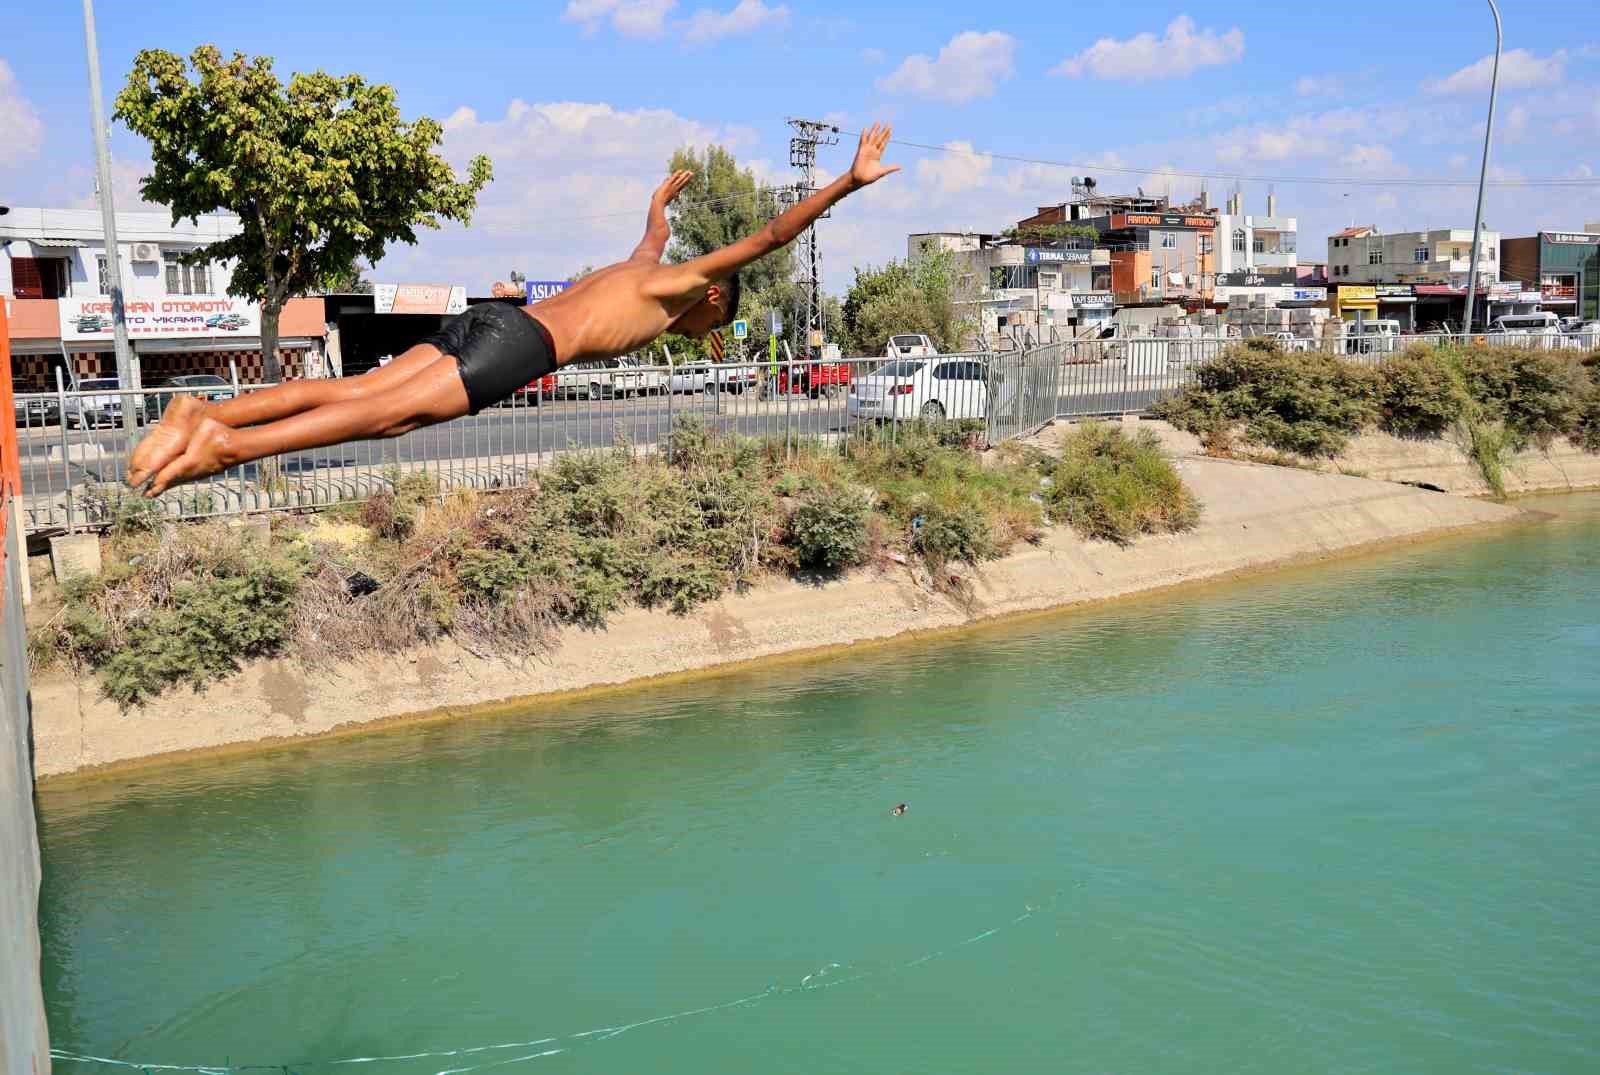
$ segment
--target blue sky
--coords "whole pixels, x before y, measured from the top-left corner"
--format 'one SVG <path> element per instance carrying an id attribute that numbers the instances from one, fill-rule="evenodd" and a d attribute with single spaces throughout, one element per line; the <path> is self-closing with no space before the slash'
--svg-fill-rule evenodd
<path id="1" fill-rule="evenodd" d="M 825 0 L 566 0 L 468 8 L 461 17 L 419 0 L 248 3 L 169 1 L 157 6 L 100 0 L 99 35 L 108 100 L 143 46 L 185 52 L 201 42 L 275 57 L 280 74 L 321 67 L 394 84 L 404 113 L 447 120 L 446 154 L 456 161 L 486 151 L 498 173 L 470 229 L 452 228 L 390 253 L 377 279 L 462 282 L 478 292 L 514 267 L 539 280 L 626 255 L 641 230 L 644 205 L 674 145 L 720 141 L 775 181 L 788 181 L 786 116 L 824 117 L 856 131 L 876 117 L 893 122 L 897 138 L 942 148 L 890 147 L 906 171 L 853 198 L 821 227 L 828 286 L 842 291 L 854 266 L 904 256 L 906 232 L 964 228 L 994 230 L 1066 196 L 1072 174 L 1096 173 L 1103 191 L 1142 187 L 1188 198 L 1202 182 L 1182 172 L 1242 173 L 1247 210 L 1262 213 L 1270 176 L 1283 214 L 1300 217 L 1302 260 L 1322 259 L 1328 232 L 1356 220 L 1390 229 L 1471 225 L 1471 187 L 1414 186 L 1419 180 L 1476 178 L 1493 29 L 1486 5 L 1465 0 L 1302 6 L 1239 2 L 1217 10 L 1182 2 L 1097 10 L 1091 19 L 1064 5 L 997 7 L 939 2 L 862 4 Z M 1564 185 L 1491 188 L 1485 220 L 1508 236 L 1600 220 L 1600 33 L 1571 6 L 1501 0 L 1507 39 L 1493 163 L 1498 180 L 1566 180 Z M 85 203 L 94 188 L 79 7 L 56 3 L 10 17 L 0 52 L 0 201 L 16 205 Z M 135 136 L 114 132 L 119 204 L 132 208 L 146 150 Z M 849 162 L 849 139 L 820 158 L 829 171 Z M 1215 205 L 1234 184 L 1215 178 L 1207 183 Z M 1308 177 L 1363 180 L 1362 185 L 1297 182 Z M 1070 166 L 1002 160 L 983 151 Z"/>

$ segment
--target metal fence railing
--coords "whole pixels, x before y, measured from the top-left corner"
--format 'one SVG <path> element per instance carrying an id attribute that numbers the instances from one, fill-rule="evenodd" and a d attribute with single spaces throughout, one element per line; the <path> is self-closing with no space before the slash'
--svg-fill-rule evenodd
<path id="1" fill-rule="evenodd" d="M 1053 419 L 1140 414 L 1192 382 L 1196 368 L 1239 339 L 1142 337 L 1064 341 L 1025 351 L 970 353 L 919 358 L 634 366 L 605 369 L 563 368 L 496 408 L 392 439 L 366 441 L 299 452 L 237 467 L 207 480 L 171 490 L 156 502 L 168 517 L 189 518 L 320 507 L 365 499 L 410 472 L 425 471 L 445 488 L 500 488 L 523 484 L 562 452 L 625 445 L 640 453 L 666 451 L 674 423 L 690 415 L 712 430 L 781 443 L 785 451 L 845 445 L 851 435 L 875 428 L 892 440 L 908 419 L 980 422 L 991 444 L 1027 435 Z M 124 483 L 129 448 L 179 391 L 220 397 L 262 389 L 234 382 L 198 389 L 155 388 L 130 393 L 58 391 L 15 396 L 23 524 L 29 533 L 99 528 L 110 525 L 136 496 Z M 1413 344 L 1485 342 L 1537 348 L 1600 347 L 1600 336 L 1491 336 L 1385 336 L 1284 340 L 1288 348 L 1333 351 L 1356 361 L 1378 361 Z M 130 433 L 120 422 L 124 395 L 135 398 L 136 428 Z"/>

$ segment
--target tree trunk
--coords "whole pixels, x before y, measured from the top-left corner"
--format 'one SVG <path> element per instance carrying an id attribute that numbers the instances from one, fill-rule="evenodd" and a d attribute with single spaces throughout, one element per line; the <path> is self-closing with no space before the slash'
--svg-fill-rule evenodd
<path id="1" fill-rule="evenodd" d="M 275 305 L 265 302 L 261 308 L 261 325 L 260 334 L 263 362 L 263 383 L 274 384 L 283 380 L 276 350 L 278 341 L 281 304 Z"/>

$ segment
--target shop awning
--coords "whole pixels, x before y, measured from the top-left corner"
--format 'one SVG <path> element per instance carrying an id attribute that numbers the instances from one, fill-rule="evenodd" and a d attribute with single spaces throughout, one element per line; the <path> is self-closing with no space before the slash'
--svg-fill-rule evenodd
<path id="1" fill-rule="evenodd" d="M 261 346 L 260 338 L 206 337 L 188 337 L 179 339 L 141 339 L 133 341 L 135 352 L 145 354 L 228 351 L 259 351 Z M 302 349 L 312 347 L 313 340 L 309 337 L 279 337 L 278 344 L 279 349 Z"/>
<path id="2" fill-rule="evenodd" d="M 82 240 L 69 238 L 36 238 L 27 240 L 34 245 L 49 248 L 80 248 L 85 245 Z"/>

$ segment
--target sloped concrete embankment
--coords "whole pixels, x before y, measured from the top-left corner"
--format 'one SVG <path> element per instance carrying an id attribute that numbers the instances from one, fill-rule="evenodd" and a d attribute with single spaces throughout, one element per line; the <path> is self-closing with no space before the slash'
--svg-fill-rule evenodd
<path id="1" fill-rule="evenodd" d="M 820 586 L 778 579 L 684 617 L 636 610 L 619 617 L 603 632 L 568 631 L 552 657 L 516 665 L 480 660 L 451 645 L 309 673 L 290 661 L 262 662 L 198 695 L 180 690 L 141 711 L 124 714 L 102 699 L 92 678 L 45 677 L 35 684 L 37 768 L 45 776 L 164 754 L 315 735 L 387 719 L 460 710 L 550 693 L 610 685 L 744 661 L 959 626 L 987 618 L 1037 611 L 1470 528 L 1526 518 L 1519 508 L 1355 477 L 1180 455 L 1176 464 L 1205 507 L 1203 523 L 1189 534 L 1145 538 L 1127 548 L 1082 540 L 1066 529 L 1052 530 L 1041 544 L 984 567 L 975 582 L 977 602 L 969 609 L 919 587 L 905 572 L 865 572 Z"/>

